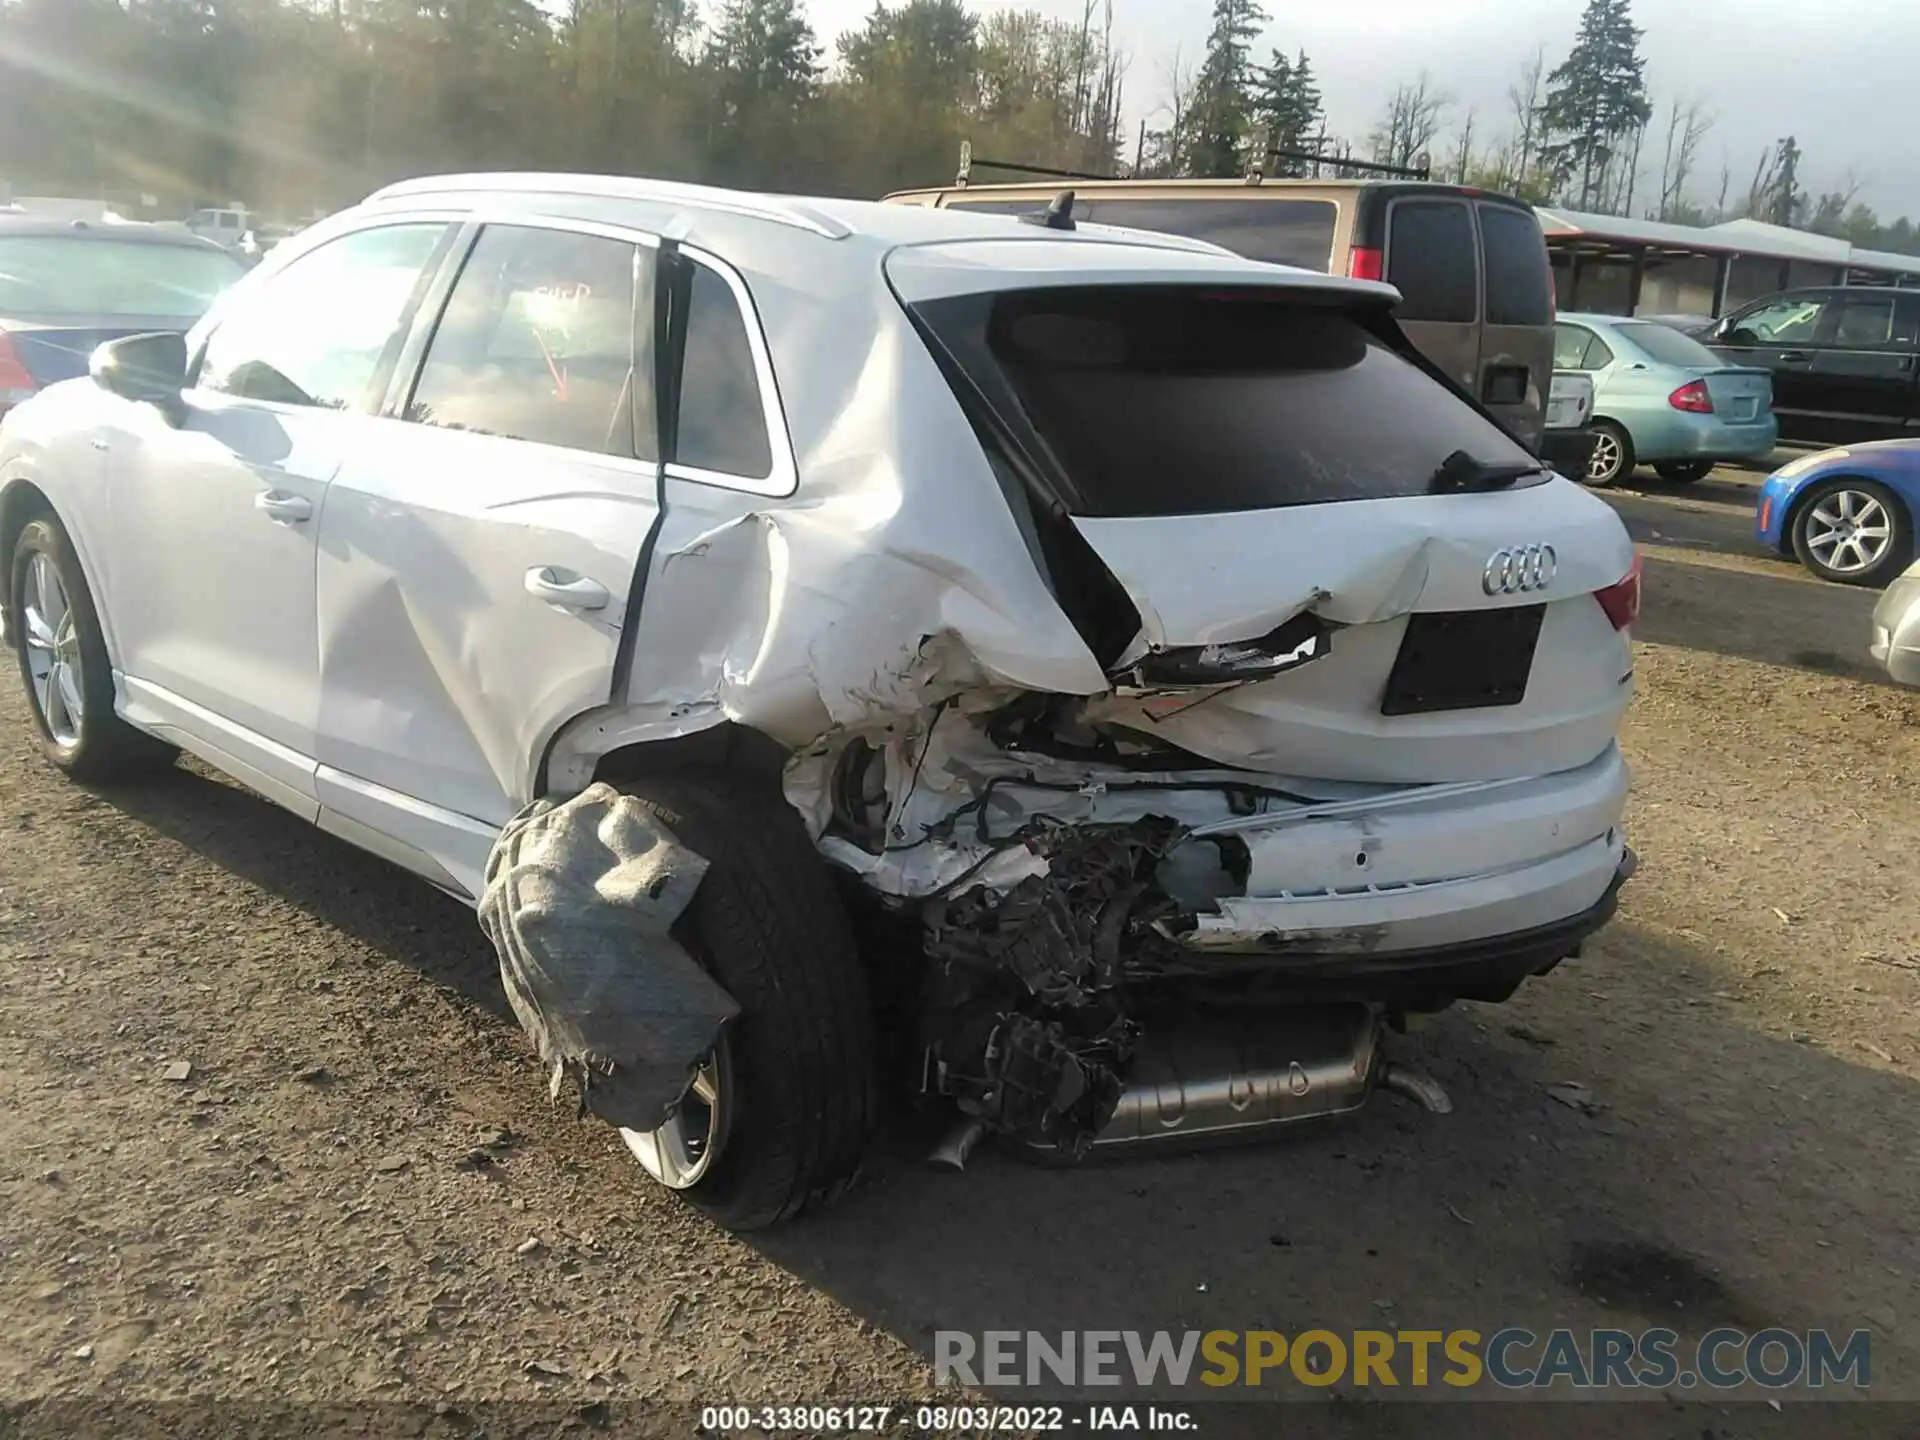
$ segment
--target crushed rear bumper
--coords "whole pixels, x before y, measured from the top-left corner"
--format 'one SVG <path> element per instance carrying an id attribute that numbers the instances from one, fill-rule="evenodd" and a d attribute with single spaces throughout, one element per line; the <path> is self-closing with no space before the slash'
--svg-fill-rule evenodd
<path id="1" fill-rule="evenodd" d="M 1550 972 L 1561 960 L 1579 956 L 1584 941 L 1614 918 L 1621 888 L 1637 869 L 1637 856 L 1627 847 L 1601 898 L 1579 913 L 1548 923 L 1492 937 L 1416 951 L 1372 953 L 1302 951 L 1287 956 L 1272 973 L 1280 988 L 1312 999 L 1357 1000 L 1410 1009 L 1433 1008 L 1455 998 L 1495 1002 L 1506 999 L 1525 979 Z"/>

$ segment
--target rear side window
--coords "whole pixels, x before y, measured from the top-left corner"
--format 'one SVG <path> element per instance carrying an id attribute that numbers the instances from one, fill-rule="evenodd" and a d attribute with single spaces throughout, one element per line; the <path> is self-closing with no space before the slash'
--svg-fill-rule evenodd
<path id="1" fill-rule="evenodd" d="M 1399 199 L 1390 208 L 1386 280 L 1400 290 L 1404 300 L 1396 312 L 1402 320 L 1471 324 L 1478 318 L 1476 246 L 1471 212 L 1463 201 Z"/>
<path id="2" fill-rule="evenodd" d="M 1094 202 L 1087 217 L 1096 223 L 1163 232 L 1219 245 L 1250 259 L 1328 272 L 1338 209 L 1330 200 L 1195 199 L 1101 199 Z"/>
<path id="3" fill-rule="evenodd" d="M 1524 464 L 1531 459 L 1510 437 L 1343 311 L 1302 306 L 1295 297 L 1264 291 L 1212 292 L 1183 287 L 1101 287 L 1040 291 L 929 302 L 915 312 L 989 400 L 1051 465 L 1072 513 L 1106 517 L 1233 512 L 1428 493 L 1436 469 L 1459 449 L 1493 465 Z"/>
<path id="4" fill-rule="evenodd" d="M 1486 291 L 1486 322 L 1491 325 L 1518 326 L 1545 326 L 1552 323 L 1552 276 L 1543 233 L 1533 214 L 1503 205 L 1482 203 L 1479 207 Z"/>
<path id="5" fill-rule="evenodd" d="M 726 279 L 707 265 L 694 265 L 682 375 L 675 463 L 686 468 L 747 480 L 765 480 L 772 475 L 773 463 L 764 402 L 741 304 Z"/>

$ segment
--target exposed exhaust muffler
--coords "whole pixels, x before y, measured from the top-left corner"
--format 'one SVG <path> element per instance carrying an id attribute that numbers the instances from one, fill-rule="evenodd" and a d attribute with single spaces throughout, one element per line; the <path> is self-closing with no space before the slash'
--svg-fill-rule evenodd
<path id="1" fill-rule="evenodd" d="M 1406 1094 L 1432 1113 L 1449 1113 L 1452 1103 L 1438 1081 L 1383 1056 L 1381 1012 L 1374 1007 L 1353 1003 L 1263 1013 L 1251 1021 L 1230 1015 L 1146 1037 L 1132 1061 L 1126 1086 L 1113 1117 L 1095 1140 L 1096 1151 L 1208 1138 L 1248 1137 L 1287 1125 L 1344 1114 L 1360 1108 L 1378 1085 Z"/>
<path id="2" fill-rule="evenodd" d="M 1359 1110 L 1377 1087 L 1397 1092 L 1434 1114 L 1450 1114 L 1453 1102 L 1435 1079 L 1384 1055 L 1382 1014 L 1375 1006 L 1347 1003 L 1208 1017 L 1167 1032 L 1149 1032 L 1131 1059 L 1125 1087 L 1112 1117 L 1093 1142 L 1093 1153 L 1107 1155 L 1128 1147 L 1161 1146 L 1250 1138 L 1286 1126 Z M 977 1116 L 959 1118 L 928 1159 L 937 1168 L 960 1171 L 991 1127 Z M 1066 1152 L 1014 1141 L 1014 1153 L 1058 1163 Z"/>

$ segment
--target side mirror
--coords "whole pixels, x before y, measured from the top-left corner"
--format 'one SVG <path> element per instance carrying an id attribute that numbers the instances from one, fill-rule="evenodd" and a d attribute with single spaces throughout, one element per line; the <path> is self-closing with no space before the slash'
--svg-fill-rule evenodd
<path id="1" fill-rule="evenodd" d="M 184 334 L 164 332 L 130 336 L 100 344 L 89 359 L 89 375 L 101 388 L 130 401 L 157 405 L 171 413 L 179 406 L 187 380 L 188 351 Z"/>

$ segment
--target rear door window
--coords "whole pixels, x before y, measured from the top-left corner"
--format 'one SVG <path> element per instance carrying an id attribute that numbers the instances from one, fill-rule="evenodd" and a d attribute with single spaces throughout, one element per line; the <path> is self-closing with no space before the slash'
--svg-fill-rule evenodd
<path id="1" fill-rule="evenodd" d="M 1894 310 L 1894 297 L 1890 295 L 1874 296 L 1851 296 L 1843 298 L 1840 304 L 1833 341 L 1836 347 L 1846 349 L 1879 349 L 1888 347 L 1892 342 Z"/>
<path id="2" fill-rule="evenodd" d="M 487 226 L 467 257 L 430 344 L 404 418 L 416 423 L 489 434 L 589 452 L 632 457 L 651 444 L 651 433 L 635 436 L 635 246 L 627 241 L 532 227 Z"/>
<path id="3" fill-rule="evenodd" d="M 1556 369 L 1576 370 L 1584 368 L 1584 357 L 1593 338 L 1591 333 L 1579 327 L 1564 323 L 1556 326 L 1555 339 L 1554 364 Z"/>
<path id="4" fill-rule="evenodd" d="M 1402 320 L 1470 324 L 1478 317 L 1477 249 L 1472 214 L 1465 202 L 1452 200 L 1398 199 L 1390 206 L 1386 280 L 1401 291 L 1403 301 L 1396 312 Z"/>
<path id="5" fill-rule="evenodd" d="M 931 301 L 915 308 L 921 320 L 1034 452 L 1048 460 L 1071 513 L 1102 517 L 1234 512 L 1429 493 L 1434 473 L 1456 450 L 1495 465 L 1524 464 L 1531 459 L 1509 436 L 1342 310 L 1301 305 L 1294 297 L 1261 290 L 1221 292 L 1182 287 L 1085 287 Z"/>
<path id="6" fill-rule="evenodd" d="M 1533 214 L 1506 205 L 1481 203 L 1478 208 L 1486 290 L 1486 322 L 1490 325 L 1517 326 L 1545 326 L 1553 322 L 1552 273 L 1542 230 Z"/>
<path id="7" fill-rule="evenodd" d="M 1101 199 L 1094 202 L 1089 218 L 1096 223 L 1167 233 L 1216 244 L 1252 260 L 1328 272 L 1338 211 L 1334 203 L 1325 200 L 1192 198 L 1188 199 Z"/>

